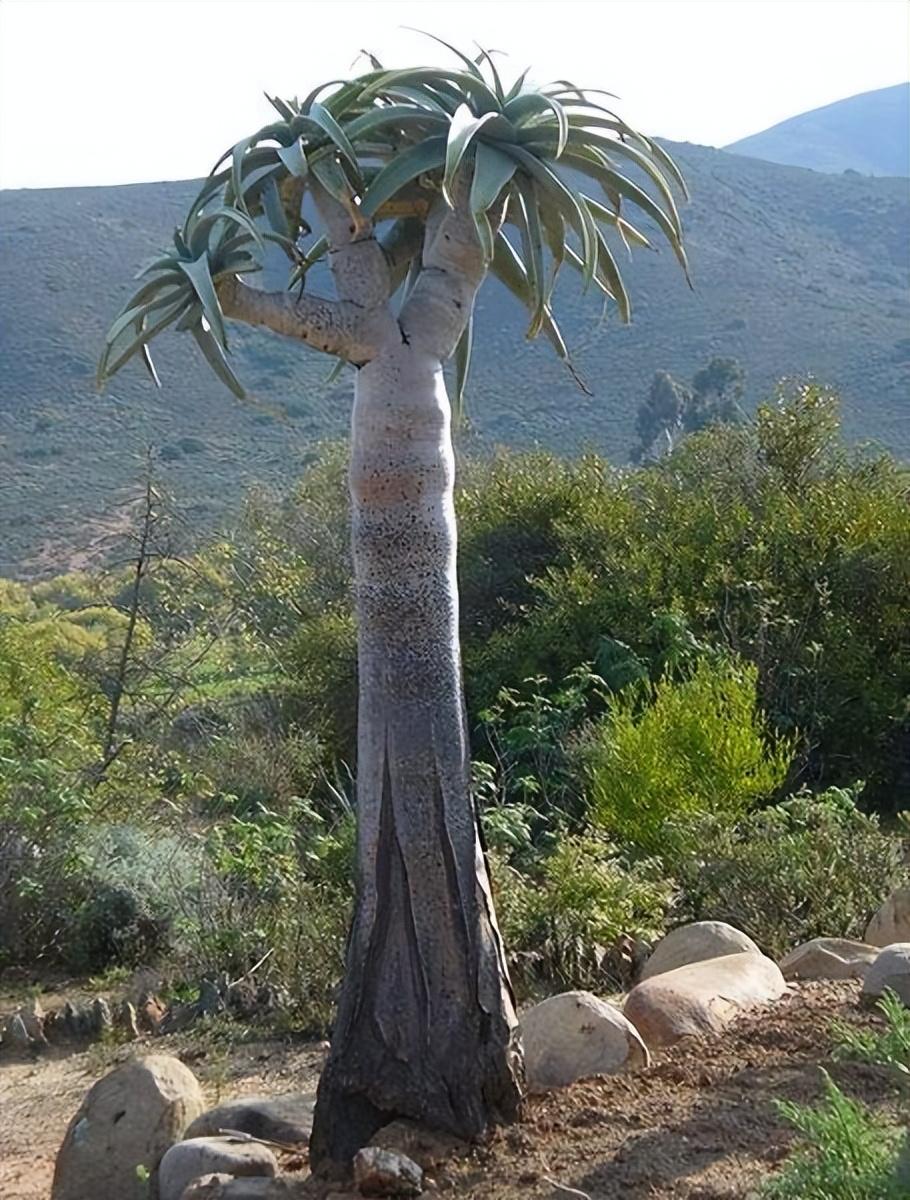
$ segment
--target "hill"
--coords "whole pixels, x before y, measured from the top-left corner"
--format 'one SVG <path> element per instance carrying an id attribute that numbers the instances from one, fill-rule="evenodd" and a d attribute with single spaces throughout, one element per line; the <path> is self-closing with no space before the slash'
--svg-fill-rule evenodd
<path id="1" fill-rule="evenodd" d="M 782 164 L 800 166 L 824 172 L 857 171 L 864 175 L 910 176 L 910 82 L 856 95 L 796 116 L 726 146 L 725 150 Z"/>
<path id="2" fill-rule="evenodd" d="M 714 354 L 736 356 L 747 370 L 749 402 L 763 396 L 782 375 L 811 373 L 841 389 L 846 433 L 853 439 L 873 438 L 902 455 L 910 451 L 908 396 L 910 294 L 906 250 L 910 236 L 910 202 L 904 180 L 822 175 L 688 144 L 670 145 L 692 185 L 693 201 L 683 212 L 696 290 L 691 294 L 670 256 L 638 252 L 628 269 L 634 323 L 602 322 L 599 302 L 567 280 L 558 299 L 567 339 L 595 396 L 582 396 L 546 345 L 524 343 L 522 313 L 494 284 L 482 291 L 469 405 L 476 440 L 525 445 L 536 442 L 567 452 L 590 444 L 625 462 L 632 442 L 635 408 L 657 368 L 687 379 Z M 131 277 L 181 218 L 195 185 L 187 181 L 102 188 L 7 191 L 0 193 L 0 234 L 5 268 L 0 279 L 0 480 L 0 575 L 50 574 L 101 557 L 124 524 L 124 503 L 140 478 L 146 446 L 158 447 L 162 479 L 180 499 L 189 526 L 201 536 L 224 520 L 251 484 L 285 486 L 321 437 L 343 435 L 348 424 L 350 380 L 325 382 L 332 362 L 268 334 L 238 328 L 234 335 L 239 371 L 253 398 L 239 403 L 219 385 L 190 345 L 168 336 L 157 353 L 164 389 L 156 392 L 140 367 L 128 366 L 101 397 L 93 386 L 94 365 L 104 331 L 131 286 Z"/>

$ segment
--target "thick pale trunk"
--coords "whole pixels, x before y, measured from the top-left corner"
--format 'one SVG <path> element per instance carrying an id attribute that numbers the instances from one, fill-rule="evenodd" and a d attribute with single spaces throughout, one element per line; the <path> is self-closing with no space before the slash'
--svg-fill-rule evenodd
<path id="1" fill-rule="evenodd" d="M 515 1013 L 469 786 L 469 764 L 460 663 L 450 412 L 438 356 L 416 347 L 403 332 L 401 343 L 387 349 L 359 371 L 353 421 L 351 483 L 356 590 L 359 627 L 358 898 L 331 1052 L 321 1081 L 311 1151 L 314 1166 L 346 1161 L 385 1123 L 404 1116 L 472 1139 L 494 1122 L 514 1118 L 520 1105 L 521 1084 Z"/>

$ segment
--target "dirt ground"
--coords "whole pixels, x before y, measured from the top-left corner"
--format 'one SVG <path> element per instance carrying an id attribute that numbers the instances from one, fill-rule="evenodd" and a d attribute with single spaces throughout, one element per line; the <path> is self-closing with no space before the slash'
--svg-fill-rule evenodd
<path id="1" fill-rule="evenodd" d="M 862 1027 L 880 1019 L 858 1006 L 858 983 L 802 984 L 770 1008 L 744 1017 L 721 1038 L 691 1039 L 657 1056 L 653 1066 L 636 1074 L 589 1081 L 529 1102 L 524 1123 L 496 1133 L 490 1145 L 440 1169 L 432 1177 L 432 1189 L 466 1200 L 564 1200 L 574 1194 L 592 1200 L 747 1200 L 787 1154 L 793 1135 L 772 1108 L 774 1098 L 813 1101 L 821 1092 L 820 1065 L 826 1067 L 846 1091 L 890 1112 L 894 1107 L 894 1089 L 884 1069 L 831 1062 L 831 1023 L 838 1018 Z M 55 1153 L 71 1116 L 91 1082 L 137 1047 L 95 1047 L 75 1053 L 56 1050 L 36 1061 L 0 1059 L 0 1195 L 6 1200 L 48 1200 Z M 154 1039 L 146 1048 L 178 1055 L 195 1071 L 212 1101 L 243 1095 L 314 1089 L 325 1048 L 284 1038 L 253 1040 L 221 1028 L 204 1036 Z"/>

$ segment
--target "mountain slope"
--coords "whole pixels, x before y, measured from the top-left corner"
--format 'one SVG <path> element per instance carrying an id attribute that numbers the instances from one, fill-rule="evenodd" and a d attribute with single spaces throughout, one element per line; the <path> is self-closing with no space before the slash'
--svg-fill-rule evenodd
<path id="1" fill-rule="evenodd" d="M 910 207 L 905 180 L 822 175 L 686 144 L 670 146 L 691 184 L 694 200 L 683 211 L 696 291 L 690 292 L 670 255 L 638 252 L 627 268 L 634 323 L 622 328 L 612 314 L 604 324 L 596 295 L 582 296 L 572 280 L 559 283 L 557 303 L 567 340 L 595 396 L 584 397 L 545 344 L 524 342 L 525 319 L 515 303 L 493 283 L 481 293 L 469 406 L 475 436 L 488 442 L 541 443 L 566 451 L 592 444 L 624 462 L 633 439 L 634 411 L 658 368 L 687 380 L 713 354 L 736 356 L 747 370 L 749 403 L 766 394 L 780 376 L 811 372 L 842 390 L 847 436 L 876 439 L 903 455 L 910 451 L 910 304 L 906 249 L 910 239 Z M 93 384 L 94 364 L 105 328 L 132 286 L 130 277 L 182 217 L 195 185 L 187 181 L 119 187 L 0 192 L 0 484 L 0 574 L 49 573 L 104 552 L 108 536 L 123 526 L 123 503 L 140 477 L 146 446 L 161 447 L 161 475 L 182 503 L 188 524 L 202 536 L 234 510 L 244 490 L 254 483 L 281 486 L 293 478 L 319 438 L 347 432 L 351 378 L 325 383 L 332 361 L 267 333 L 239 328 L 232 334 L 240 371 L 253 399 L 239 403 L 217 383 L 192 346 L 174 334 L 164 338 L 156 355 L 164 386 L 156 392 L 140 367 L 130 364 L 100 397 Z"/>
<path id="2" fill-rule="evenodd" d="M 857 171 L 867 175 L 910 176 L 910 82 L 860 94 L 799 115 L 726 146 L 727 151 L 781 164 L 799 166 L 825 172 Z"/>

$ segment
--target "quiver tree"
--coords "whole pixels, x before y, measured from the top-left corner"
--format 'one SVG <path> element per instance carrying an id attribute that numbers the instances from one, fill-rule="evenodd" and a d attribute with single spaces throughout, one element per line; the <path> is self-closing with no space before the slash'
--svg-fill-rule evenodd
<path id="1" fill-rule="evenodd" d="M 190 333 L 219 377 L 239 396 L 243 392 L 227 358 L 227 321 L 242 321 L 300 341 L 355 367 L 350 477 L 356 605 L 359 626 L 358 845 L 357 901 L 331 1052 L 321 1080 L 311 1150 L 314 1165 L 345 1160 L 383 1124 L 401 1115 L 471 1138 L 520 1109 L 522 1075 L 514 1006 L 470 790 L 468 748 L 459 652 L 451 417 L 442 364 L 454 356 L 456 399 L 461 402 L 471 350 L 472 315 L 478 287 L 491 272 L 529 309 L 529 338 L 542 333 L 566 362 L 567 350 L 549 304 L 559 271 L 575 271 L 628 319 L 629 301 L 612 248 L 649 245 L 625 213 L 635 205 L 686 264 L 671 186 L 684 184 L 667 152 L 570 83 L 533 87 L 525 76 L 506 88 L 487 52 L 475 60 L 459 54 L 460 68 L 374 69 L 342 84 L 319 87 L 302 102 L 271 99 L 279 118 L 229 150 L 206 180 L 169 249 L 142 272 L 143 283 L 110 330 L 98 373 L 103 380 L 137 354 L 155 378 L 147 344 L 168 325 Z M 272 243 L 290 260 L 287 291 L 264 291 L 248 283 Z M 307 292 L 307 272 L 324 257 L 332 273 L 334 297 Z M 323 230 L 313 238 L 303 211 L 316 214 Z"/>

